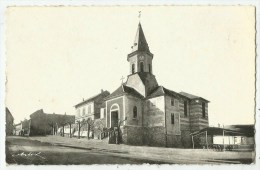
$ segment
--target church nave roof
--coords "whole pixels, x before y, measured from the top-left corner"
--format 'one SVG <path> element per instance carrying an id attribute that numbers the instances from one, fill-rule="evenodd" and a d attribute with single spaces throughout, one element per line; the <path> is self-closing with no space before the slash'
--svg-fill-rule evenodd
<path id="1" fill-rule="evenodd" d="M 133 88 L 130 87 L 123 84 L 119 87 L 113 92 L 108 96 L 105 99 L 105 100 L 110 99 L 116 97 L 122 96 L 124 94 L 129 94 L 136 97 L 141 98 L 145 98 L 142 95 Z"/>

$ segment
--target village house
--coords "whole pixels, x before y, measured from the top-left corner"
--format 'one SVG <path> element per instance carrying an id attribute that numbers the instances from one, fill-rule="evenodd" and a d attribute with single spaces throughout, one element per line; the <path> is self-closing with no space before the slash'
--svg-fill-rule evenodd
<path id="1" fill-rule="evenodd" d="M 104 98 L 111 94 L 107 91 L 100 90 L 102 92 L 89 98 L 85 100 L 84 98 L 83 101 L 79 103 L 74 106 L 76 111 L 75 122 L 80 121 L 89 119 L 89 118 L 93 120 L 101 118 L 105 117 L 104 116 L 104 111 L 100 108 L 104 108 L 105 107 Z"/>
<path id="2" fill-rule="evenodd" d="M 92 136 L 97 139 L 100 134 L 98 133 L 94 133 L 98 135 L 93 135 L 94 131 L 94 123 L 99 124 L 105 124 L 105 103 L 104 98 L 111 94 L 107 91 L 100 90 L 102 91 L 100 93 L 89 98 L 75 105 L 76 117 L 75 115 L 76 130 L 73 136 L 79 137 L 87 137 Z"/>
<path id="3" fill-rule="evenodd" d="M 20 136 L 18 135 L 22 135 L 22 122 L 15 124 L 14 127 L 13 131 L 13 135 Z"/>
<path id="4" fill-rule="evenodd" d="M 9 109 L 7 107 L 5 108 L 6 114 L 6 136 L 13 135 L 14 125 L 14 119 Z"/>
<path id="5" fill-rule="evenodd" d="M 106 124 L 107 128 L 115 129 L 116 127 L 120 126 L 120 133 L 123 143 L 133 145 L 148 145 L 155 146 L 178 147 L 191 147 L 192 143 L 190 133 L 200 130 L 208 126 L 208 100 L 201 97 L 183 92 L 180 93 L 173 91 L 158 84 L 153 69 L 153 55 L 150 50 L 145 37 L 141 24 L 139 23 L 133 46 L 132 47 L 132 52 L 127 55 L 127 60 L 129 63 L 129 74 L 126 81 L 119 86 L 115 91 L 105 98 Z M 120 125 L 118 123 L 121 121 Z"/>

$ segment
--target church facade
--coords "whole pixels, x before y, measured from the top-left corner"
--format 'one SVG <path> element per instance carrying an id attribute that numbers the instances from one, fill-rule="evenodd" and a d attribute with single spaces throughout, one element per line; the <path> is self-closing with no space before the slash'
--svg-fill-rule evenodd
<path id="1" fill-rule="evenodd" d="M 153 59 L 154 55 L 151 53 L 144 34 L 141 24 L 139 23 L 131 53 L 127 55 L 127 60 L 129 63 L 129 74 L 126 81 L 119 86 L 115 91 L 105 98 L 106 122 L 106 127 L 109 128 L 120 127 L 122 142 L 126 144 L 136 145 L 164 146 L 169 147 L 191 147 L 192 143 L 190 133 L 208 127 L 208 105 L 209 101 L 201 97 L 189 94 L 184 92 L 178 93 L 159 85 L 153 72 Z M 120 126 L 118 123 L 121 121 Z"/>

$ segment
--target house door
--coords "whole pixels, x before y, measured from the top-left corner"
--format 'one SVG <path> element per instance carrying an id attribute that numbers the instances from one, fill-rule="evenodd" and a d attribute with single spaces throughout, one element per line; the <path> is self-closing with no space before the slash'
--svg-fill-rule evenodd
<path id="1" fill-rule="evenodd" d="M 112 111 L 111 114 L 111 128 L 119 126 L 118 125 L 118 111 Z"/>

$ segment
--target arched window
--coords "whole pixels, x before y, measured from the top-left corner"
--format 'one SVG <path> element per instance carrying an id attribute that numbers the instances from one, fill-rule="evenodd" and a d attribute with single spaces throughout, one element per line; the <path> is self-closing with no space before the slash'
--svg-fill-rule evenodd
<path id="1" fill-rule="evenodd" d="M 135 105 L 133 108 L 133 118 L 137 118 L 137 107 Z"/>
<path id="2" fill-rule="evenodd" d="M 119 106 L 116 104 L 115 104 L 111 106 L 110 110 L 119 110 Z"/>
<path id="3" fill-rule="evenodd" d="M 149 73 L 151 73 L 151 64 L 149 64 Z"/>
<path id="4" fill-rule="evenodd" d="M 132 74 L 134 74 L 135 70 L 135 64 L 132 64 Z"/>
<path id="5" fill-rule="evenodd" d="M 143 62 L 140 62 L 140 72 L 144 72 L 144 66 Z"/>

